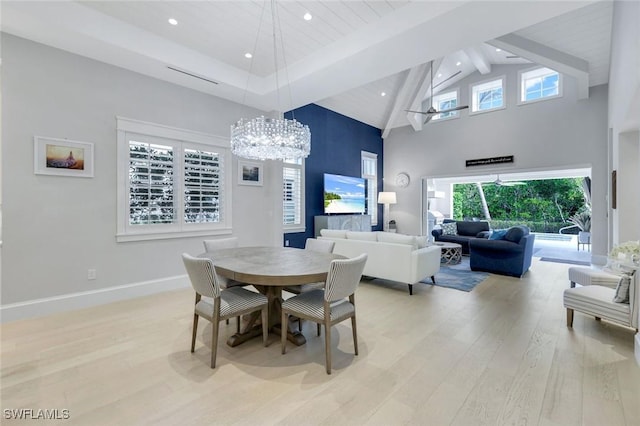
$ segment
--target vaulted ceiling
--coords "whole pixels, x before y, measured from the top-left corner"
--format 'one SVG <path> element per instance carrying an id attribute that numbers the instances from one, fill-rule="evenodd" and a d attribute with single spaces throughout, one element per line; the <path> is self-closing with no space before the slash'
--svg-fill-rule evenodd
<path id="1" fill-rule="evenodd" d="M 187 87 L 267 111 L 283 111 L 314 103 L 381 129 L 385 136 L 391 128 L 412 124 L 417 131 L 421 124 L 405 109 L 420 109 L 424 99 L 430 95 L 429 63 L 433 60 L 435 93 L 474 73 L 487 74 L 495 64 L 539 63 L 577 79 L 582 98 L 588 96 L 588 87 L 608 82 L 610 40 L 613 5 L 611 1 L 486 1 L 278 1 L 275 8 L 277 60 L 274 59 L 274 37 L 271 2 L 255 1 L 2 1 L 1 6 L 2 31 Z M 302 19 L 306 12 L 313 17 L 309 20 Z M 170 18 L 177 20 L 177 25 L 168 24 Z M 253 53 L 252 60 L 245 57 L 247 52 Z"/>

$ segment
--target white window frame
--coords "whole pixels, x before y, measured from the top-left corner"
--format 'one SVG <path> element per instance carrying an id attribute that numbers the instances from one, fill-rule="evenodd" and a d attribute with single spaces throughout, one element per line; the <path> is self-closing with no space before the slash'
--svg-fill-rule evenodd
<path id="1" fill-rule="evenodd" d="M 470 108 L 469 114 L 472 115 L 482 114 L 495 111 L 501 110 L 506 108 L 506 75 L 502 75 L 478 82 L 470 86 L 469 90 Z M 477 88 L 488 85 L 497 81 L 501 81 L 502 95 L 502 105 L 498 107 L 495 107 L 488 109 L 479 110 L 479 103 L 474 92 L 475 92 Z"/>
<path id="2" fill-rule="evenodd" d="M 367 213 L 371 218 L 371 224 L 374 226 L 378 224 L 378 209 L 377 198 L 378 190 L 377 186 L 378 178 L 378 155 L 367 151 L 361 151 L 361 177 L 367 180 Z M 374 174 L 366 173 L 367 169 L 364 162 L 371 162 L 375 167 Z"/>
<path id="3" fill-rule="evenodd" d="M 138 241 L 228 234 L 232 233 L 232 199 L 231 156 L 228 139 L 208 134 L 121 117 L 116 117 L 117 121 L 117 225 L 116 242 Z M 175 177 L 173 193 L 176 207 L 175 220 L 172 224 L 131 225 L 129 219 L 129 139 L 132 134 L 141 142 L 156 142 L 174 147 L 174 165 Z M 223 165 L 221 214 L 221 221 L 214 223 L 185 223 L 184 218 L 184 161 L 183 149 L 197 149 L 205 151 L 213 151 L 219 153 Z"/>
<path id="4" fill-rule="evenodd" d="M 452 99 L 454 98 L 451 94 L 455 94 L 456 106 L 460 106 L 460 91 L 458 87 L 456 89 L 434 95 L 432 98 L 432 107 L 439 111 L 441 109 L 440 106 L 441 101 Z M 448 116 L 442 118 L 441 114 L 437 114 L 432 117 L 432 121 L 444 121 L 454 119 L 456 119 L 460 117 L 459 111 L 453 111 L 455 112 L 450 112 Z"/>
<path id="5" fill-rule="evenodd" d="M 546 67 L 534 67 L 532 68 L 525 69 L 518 71 L 518 96 L 517 105 L 524 105 L 558 98 L 563 96 L 563 77 L 561 73 Z M 537 78 L 553 74 L 558 74 L 558 93 L 554 95 L 541 97 L 536 99 L 528 100 L 524 99 L 526 95 L 526 80 Z"/>
<path id="6" fill-rule="evenodd" d="M 284 233 L 306 232 L 306 219 L 305 196 L 305 163 L 304 159 L 300 159 L 294 160 L 283 160 L 282 186 L 283 190 L 282 196 L 283 202 L 283 227 Z M 299 176 L 298 191 L 293 191 L 297 192 L 298 200 L 292 202 L 297 203 L 299 209 L 297 213 L 298 217 L 298 222 L 290 224 L 285 224 L 285 210 L 284 205 L 286 196 L 285 177 L 287 173 L 286 168 L 297 172 Z"/>

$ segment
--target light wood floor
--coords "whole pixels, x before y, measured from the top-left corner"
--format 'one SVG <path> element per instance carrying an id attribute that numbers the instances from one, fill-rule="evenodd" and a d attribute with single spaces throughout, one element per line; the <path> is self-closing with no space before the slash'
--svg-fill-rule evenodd
<path id="1" fill-rule="evenodd" d="M 414 296 L 409 296 L 406 286 L 381 281 L 363 282 L 356 293 L 360 356 L 354 357 L 349 321 L 337 326 L 333 335 L 334 374 L 327 376 L 324 369 L 323 337 L 315 337 L 315 326 L 306 322 L 303 330 L 309 342 L 303 347 L 288 346 L 287 355 L 281 355 L 278 337 L 270 336 L 270 347 L 263 348 L 259 339 L 235 348 L 219 344 L 217 369 L 209 369 L 211 324 L 201 319 L 195 355 L 189 352 L 193 296 L 192 290 L 181 290 L 89 309 L 2 325 L 1 371 L 2 425 L 11 424 L 3 410 L 20 408 L 69 410 L 70 419 L 48 422 L 57 425 L 189 425 L 193 424 L 284 425 L 504 425 L 640 425 L 640 372 L 633 355 L 633 331 L 576 313 L 573 331 L 566 327 L 561 292 L 568 286 L 567 265 L 536 260 L 525 279 L 492 276 L 469 293 L 426 285 L 414 286 Z M 220 326 L 223 340 L 235 330 L 235 323 Z"/>

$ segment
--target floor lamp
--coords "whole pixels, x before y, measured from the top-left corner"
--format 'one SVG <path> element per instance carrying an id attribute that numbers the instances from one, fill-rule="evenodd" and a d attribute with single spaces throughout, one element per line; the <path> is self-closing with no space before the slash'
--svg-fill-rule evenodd
<path id="1" fill-rule="evenodd" d="M 389 231 L 389 214 L 390 204 L 396 204 L 396 192 L 379 192 L 378 197 L 378 204 L 384 204 L 384 231 Z"/>

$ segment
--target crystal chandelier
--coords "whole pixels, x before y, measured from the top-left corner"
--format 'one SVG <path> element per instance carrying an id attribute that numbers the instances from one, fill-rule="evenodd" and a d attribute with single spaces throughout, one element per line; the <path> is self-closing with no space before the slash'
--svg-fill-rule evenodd
<path id="1" fill-rule="evenodd" d="M 311 146 L 311 133 L 309 127 L 293 119 L 286 119 L 281 112 L 279 118 L 266 118 L 262 116 L 249 120 L 242 118 L 235 123 L 231 125 L 231 147 L 232 153 L 242 158 L 258 160 L 280 160 L 305 158 L 310 154 Z M 280 99 L 279 87 L 276 40 L 276 7 L 275 0 L 271 0 L 275 72 L 278 104 Z"/>

